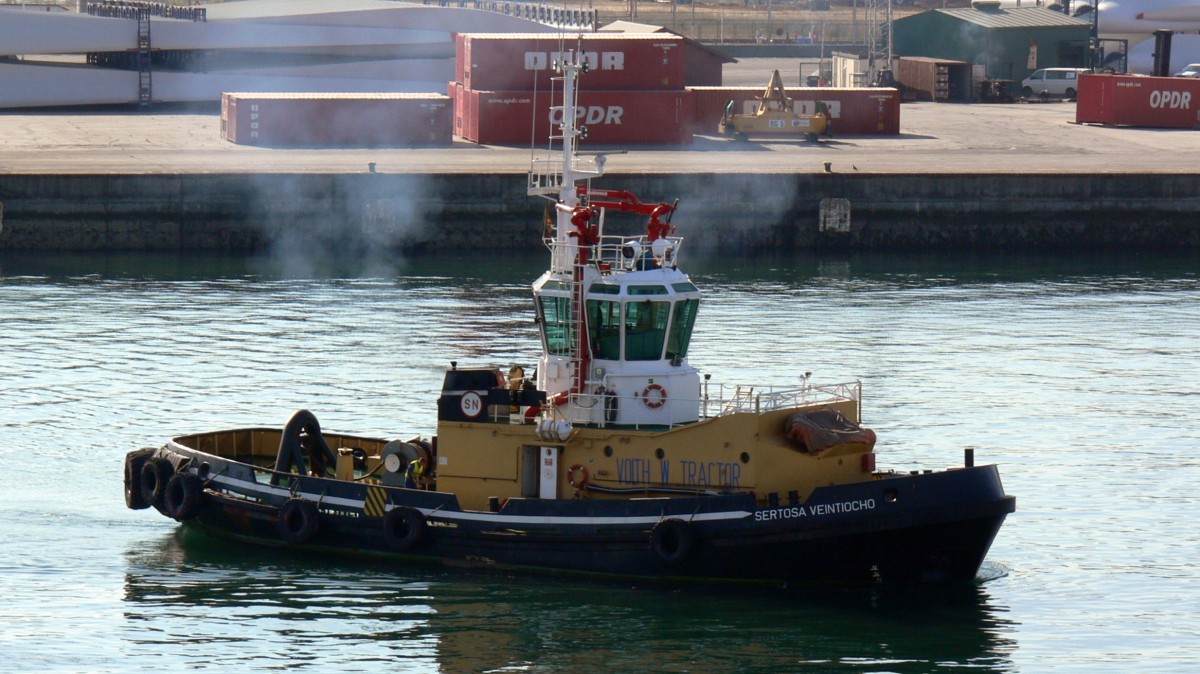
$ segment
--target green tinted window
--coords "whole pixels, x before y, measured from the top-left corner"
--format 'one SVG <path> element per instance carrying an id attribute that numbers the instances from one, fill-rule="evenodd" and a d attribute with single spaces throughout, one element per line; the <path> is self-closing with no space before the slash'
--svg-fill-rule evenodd
<path id="1" fill-rule="evenodd" d="M 629 295 L 637 296 L 642 295 L 664 295 L 668 293 L 667 288 L 661 285 L 651 285 L 647 286 L 629 286 L 627 290 Z"/>
<path id="2" fill-rule="evenodd" d="M 570 299 L 565 297 L 553 297 L 541 296 L 540 301 L 540 308 L 542 316 L 541 326 L 547 350 L 550 355 L 569 356 L 571 347 L 570 320 Z"/>
<path id="3" fill-rule="evenodd" d="M 607 284 L 597 284 L 590 285 L 589 293 L 602 294 L 608 294 L 615 295 L 620 293 L 620 286 Z"/>
<path id="4" fill-rule="evenodd" d="M 696 292 L 698 291 L 697 287 L 693 284 L 689 282 L 673 283 L 672 286 L 673 289 L 678 292 Z"/>
<path id="5" fill-rule="evenodd" d="M 588 329 L 592 355 L 596 358 L 614 360 L 620 360 L 620 347 L 621 307 L 619 302 L 602 300 L 587 300 Z"/>
<path id="6" fill-rule="evenodd" d="M 626 351 L 625 356 L 626 360 L 657 360 L 662 358 L 664 344 L 671 306 L 669 302 L 647 300 L 638 302 L 629 302 L 626 306 L 625 327 Z"/>
<path id="7" fill-rule="evenodd" d="M 699 303 L 699 299 L 690 299 L 677 302 L 674 316 L 672 320 L 667 347 L 667 358 L 686 357 L 689 344 L 695 321 Z"/>

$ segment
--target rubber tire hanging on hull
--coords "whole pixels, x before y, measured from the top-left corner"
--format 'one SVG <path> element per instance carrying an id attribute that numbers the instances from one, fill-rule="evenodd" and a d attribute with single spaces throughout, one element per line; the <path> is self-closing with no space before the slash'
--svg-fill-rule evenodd
<path id="1" fill-rule="evenodd" d="M 316 506 L 313 502 L 298 498 L 292 498 L 285 503 L 280 510 L 277 523 L 277 529 L 280 536 L 287 543 L 297 545 L 307 543 L 315 536 L 319 529 L 320 517 Z"/>
<path id="2" fill-rule="evenodd" d="M 651 548 L 660 561 L 668 565 L 676 565 L 685 560 L 691 553 L 695 544 L 695 536 L 691 526 L 683 520 L 677 519 L 666 519 L 661 521 L 653 528 L 650 538 Z"/>
<path id="3" fill-rule="evenodd" d="M 127 453 L 125 462 L 124 475 L 124 494 L 127 507 L 134 510 L 148 509 L 152 504 L 143 497 L 141 487 L 141 472 L 144 466 L 154 452 L 154 448 L 145 448 Z"/>
<path id="4" fill-rule="evenodd" d="M 139 486 L 142 499 L 164 514 L 168 514 L 164 508 L 163 497 L 167 483 L 175 471 L 173 464 L 168 459 L 160 457 L 144 463 L 140 472 L 140 481 Z"/>
<path id="5" fill-rule="evenodd" d="M 203 492 L 203 485 L 200 479 L 196 476 L 184 473 L 177 473 L 170 478 L 166 484 L 163 496 L 163 503 L 168 515 L 174 519 L 181 522 L 195 516 L 199 509 Z"/>
<path id="6" fill-rule="evenodd" d="M 384 537 L 389 548 L 398 552 L 409 550 L 424 540 L 426 529 L 425 517 L 415 509 L 403 507 L 396 507 L 387 513 L 384 519 L 383 529 Z"/>

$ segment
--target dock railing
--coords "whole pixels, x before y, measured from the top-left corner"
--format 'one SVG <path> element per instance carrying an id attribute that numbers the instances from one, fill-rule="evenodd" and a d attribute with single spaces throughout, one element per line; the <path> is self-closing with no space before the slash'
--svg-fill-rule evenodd
<path id="1" fill-rule="evenodd" d="M 183 6 L 171 4 L 164 2 L 155 2 L 144 0 L 99 0 L 87 2 L 85 10 L 88 15 L 110 18 L 141 19 L 149 16 L 197 22 L 206 22 L 207 8 L 199 6 Z"/>
<path id="2" fill-rule="evenodd" d="M 472 9 L 495 12 L 544 24 L 548 26 L 563 28 L 575 28 L 593 32 L 598 28 L 598 11 L 593 9 L 569 9 L 546 2 L 525 2 L 486 0 L 422 0 L 423 4 L 430 6 Z"/>

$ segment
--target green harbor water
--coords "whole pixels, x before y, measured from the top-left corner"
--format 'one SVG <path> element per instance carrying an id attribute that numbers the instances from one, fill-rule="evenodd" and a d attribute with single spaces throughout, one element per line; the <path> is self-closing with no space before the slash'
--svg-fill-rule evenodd
<path id="1" fill-rule="evenodd" d="M 1195 672 L 1200 644 L 1200 497 L 1200 255 L 822 256 L 690 259 L 680 262 L 705 293 L 689 360 L 717 382 L 797 384 L 808 370 L 814 383 L 864 382 L 864 423 L 877 432 L 879 468 L 910 470 L 960 465 L 963 447 L 974 447 L 977 463 L 999 463 L 1006 490 L 1019 497 L 974 586 L 779 592 L 725 588 L 676 588 L 323 559 L 234 546 L 187 534 L 156 512 L 126 510 L 121 494 L 124 453 L 193 431 L 280 424 L 297 408 L 311 409 L 327 429 L 400 438 L 433 434 L 442 373 L 448 363 L 532 367 L 537 353 L 528 284 L 544 269 L 545 256 L 321 259 L 292 255 L 244 257 L 0 255 L 0 672 L 306 672 Z M 780 559 L 779 564 L 818 567 L 822 559 Z"/>

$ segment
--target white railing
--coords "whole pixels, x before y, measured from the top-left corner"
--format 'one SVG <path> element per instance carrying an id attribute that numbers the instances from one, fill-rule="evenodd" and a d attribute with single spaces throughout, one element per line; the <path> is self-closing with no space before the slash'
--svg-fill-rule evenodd
<path id="1" fill-rule="evenodd" d="M 530 195 L 543 195 L 552 196 L 558 194 L 563 184 L 563 162 L 561 158 L 553 157 L 535 157 L 532 161 L 526 192 Z"/>
<path id="2" fill-rule="evenodd" d="M 597 261 L 602 265 L 607 264 L 610 269 L 628 271 L 656 268 L 675 268 L 683 238 L 679 237 L 663 237 L 651 243 L 646 235 L 634 236 L 602 236 L 597 251 Z"/>
<path id="3" fill-rule="evenodd" d="M 528 179 L 527 192 L 530 196 L 538 195 L 557 196 L 564 183 L 564 161 L 560 155 L 549 155 L 532 157 Z M 602 176 L 604 160 L 601 155 L 574 155 L 572 169 L 576 179 Z"/>
<path id="4" fill-rule="evenodd" d="M 782 409 L 803 408 L 849 402 L 855 404 L 855 418 L 861 418 L 862 385 L 860 381 L 828 385 L 806 385 L 795 387 L 708 384 L 703 388 L 704 397 L 697 399 L 681 399 L 677 402 L 693 402 L 697 413 L 685 418 L 671 418 L 635 423 L 622 422 L 619 418 L 610 422 L 607 414 L 609 410 L 619 410 L 620 404 L 630 401 L 628 396 L 597 394 L 571 394 L 568 404 L 557 406 L 548 405 L 543 411 L 543 419 L 579 422 L 584 418 L 590 419 L 589 423 L 603 427 L 613 424 L 628 428 L 674 428 L 701 420 L 741 413 L 760 414 Z M 568 412 L 573 408 L 577 413 Z"/>
<path id="5" fill-rule="evenodd" d="M 710 410 L 717 410 L 710 416 L 720 416 L 744 412 L 762 413 L 782 409 L 841 402 L 854 402 L 857 408 L 861 408 L 861 381 L 829 385 L 807 385 L 787 388 L 770 386 L 734 385 L 731 395 L 725 396 L 725 385 L 716 384 L 717 396 L 704 398 L 701 416 L 707 418 Z M 709 384 L 705 387 L 710 393 L 714 385 Z"/>
<path id="6" fill-rule="evenodd" d="M 651 243 L 646 235 L 617 236 L 605 235 L 600 238 L 600 243 L 592 248 L 591 264 L 597 267 L 602 274 L 617 272 L 635 271 L 661 268 L 676 269 L 679 252 L 683 242 L 683 237 L 665 237 Z M 562 259 L 573 259 L 577 245 L 573 239 L 565 245 L 567 255 Z M 561 246 L 553 236 L 548 236 L 544 240 L 548 248 L 553 252 Z"/>

